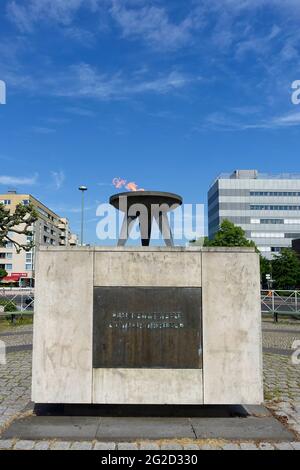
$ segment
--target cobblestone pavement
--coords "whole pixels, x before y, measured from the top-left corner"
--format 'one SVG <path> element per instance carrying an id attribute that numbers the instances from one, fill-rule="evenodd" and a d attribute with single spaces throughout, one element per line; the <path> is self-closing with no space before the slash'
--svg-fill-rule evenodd
<path id="1" fill-rule="evenodd" d="M 275 353 L 264 352 L 264 369 L 265 403 L 280 420 L 285 423 L 299 435 L 293 442 L 272 443 L 268 442 L 239 442 L 215 440 L 198 441 L 194 440 L 179 440 L 124 443 L 60 441 L 55 440 L 47 441 L 0 440 L 0 449 L 37 449 L 61 449 L 76 450 L 80 449 L 109 450 L 125 450 L 129 449 L 154 450 L 211 450 L 215 449 L 226 450 L 234 449 L 265 450 L 277 449 L 282 450 L 300 449 L 300 365 L 293 365 L 291 361 L 291 347 L 293 339 L 300 339 L 300 323 L 285 323 L 274 324 L 269 321 L 263 323 L 263 344 L 265 348 L 273 348 Z M 32 343 L 31 327 L 27 325 L 22 327 L 12 328 L 0 333 L 0 341 L 4 341 L 8 347 L 7 362 L 6 366 L 0 363 L 0 433 L 19 414 L 23 412 L 25 407 L 30 401 L 31 375 L 31 360 L 32 354 L 30 350 L 13 350 L 13 346 L 28 345 Z M 286 351 L 285 355 L 275 352 Z"/>
<path id="2" fill-rule="evenodd" d="M 295 340 L 300 340 L 300 322 L 283 322 L 275 323 L 268 321 L 263 321 L 263 344 L 264 348 L 276 348 L 281 349 L 292 350 L 292 345 Z"/>

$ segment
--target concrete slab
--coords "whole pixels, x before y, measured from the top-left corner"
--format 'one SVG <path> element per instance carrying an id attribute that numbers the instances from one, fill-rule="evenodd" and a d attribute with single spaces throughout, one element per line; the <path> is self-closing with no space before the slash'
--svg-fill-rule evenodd
<path id="1" fill-rule="evenodd" d="M 80 440 L 80 439 L 91 440 L 95 438 L 100 421 L 100 418 L 94 417 L 77 417 L 55 416 L 32 416 L 26 418 L 14 421 L 10 427 L 6 429 L 2 437 L 5 439 L 14 438 L 30 440 L 51 439 L 58 439 L 69 440 L 73 439 Z"/>
<path id="2" fill-rule="evenodd" d="M 223 419 L 215 418 L 191 418 L 191 422 L 196 435 L 198 439 L 229 439 L 256 440 L 263 439 L 267 441 L 272 440 L 290 441 L 294 439 L 293 433 L 289 431 L 278 421 L 272 417 L 265 417 L 263 418 L 251 416 L 247 418 L 227 418 Z"/>
<path id="3" fill-rule="evenodd" d="M 101 422 L 97 432 L 96 438 L 100 440 L 126 441 L 130 440 L 145 439 L 153 440 L 158 439 L 174 439 L 187 438 L 194 439 L 195 437 L 189 418 L 147 418 L 101 418 Z"/>
<path id="4" fill-rule="evenodd" d="M 244 408 L 248 414 L 248 415 L 258 417 L 272 417 L 272 414 L 265 406 L 261 405 L 245 405 Z"/>
<path id="5" fill-rule="evenodd" d="M 2 436 L 2 439 L 11 439 L 15 438 L 23 440 L 59 439 L 65 441 L 72 440 L 81 441 L 90 441 L 96 439 L 102 442 L 128 442 L 138 440 L 179 439 L 185 438 L 192 439 L 204 439 L 253 440 L 286 442 L 295 440 L 295 436 L 273 417 L 257 417 L 251 416 L 246 418 L 232 417 L 147 417 L 143 416 L 135 417 L 123 417 L 117 416 L 113 417 L 71 416 L 31 416 L 21 419 L 15 420 Z"/>

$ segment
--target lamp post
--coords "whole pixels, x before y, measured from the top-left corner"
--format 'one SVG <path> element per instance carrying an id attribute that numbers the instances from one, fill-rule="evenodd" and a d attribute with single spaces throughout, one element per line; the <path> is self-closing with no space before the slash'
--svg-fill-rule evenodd
<path id="1" fill-rule="evenodd" d="M 78 189 L 81 191 L 82 195 L 82 200 L 81 217 L 81 246 L 83 246 L 83 240 L 84 222 L 84 192 L 87 191 L 88 188 L 85 186 L 80 186 Z"/>

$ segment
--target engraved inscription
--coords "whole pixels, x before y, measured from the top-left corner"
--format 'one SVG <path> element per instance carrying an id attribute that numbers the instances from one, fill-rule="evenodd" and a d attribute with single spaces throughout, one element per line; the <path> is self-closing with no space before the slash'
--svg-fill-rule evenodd
<path id="1" fill-rule="evenodd" d="M 201 288 L 193 288 L 109 287 L 94 287 L 93 349 L 93 367 L 122 368 L 202 368 L 201 301 Z"/>
<path id="2" fill-rule="evenodd" d="M 156 313 L 146 314 L 140 313 L 118 312 L 112 314 L 111 319 L 106 321 L 104 325 L 110 328 L 126 329 L 133 328 L 147 328 L 151 329 L 174 328 L 184 328 L 183 317 L 185 316 L 180 312 L 164 313 Z"/>

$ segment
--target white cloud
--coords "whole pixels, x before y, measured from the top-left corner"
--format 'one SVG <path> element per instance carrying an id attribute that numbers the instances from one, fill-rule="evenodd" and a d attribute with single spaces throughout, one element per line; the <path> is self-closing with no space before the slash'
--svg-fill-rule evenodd
<path id="1" fill-rule="evenodd" d="M 234 118 L 230 115 L 225 114 L 221 112 L 214 112 L 207 116 L 202 124 L 194 128 L 194 131 L 210 130 L 217 131 L 242 131 L 260 129 L 270 130 L 288 128 L 298 126 L 300 126 L 300 112 L 296 111 L 279 116 L 272 116 L 268 118 L 264 118 L 253 120 L 239 120 Z"/>
<path id="2" fill-rule="evenodd" d="M 86 63 L 82 63 L 71 67 L 68 71 L 57 75 L 55 82 L 52 85 L 52 94 L 60 96 L 97 98 L 102 100 L 119 99 L 123 99 L 129 96 L 146 93 L 166 94 L 181 89 L 191 82 L 193 79 L 175 70 L 165 74 L 159 74 L 159 76 L 153 77 L 136 78 L 131 76 L 125 76 L 120 72 L 111 75 L 99 73 L 97 69 Z"/>
<path id="3" fill-rule="evenodd" d="M 99 32 L 107 30 L 107 24 L 104 17 L 109 15 L 120 28 L 124 37 L 142 37 L 144 41 L 158 48 L 174 49 L 190 42 L 193 29 L 201 24 L 201 16 L 198 9 L 191 8 L 191 13 L 177 23 L 171 20 L 166 6 L 157 6 L 141 0 L 136 1 L 126 0 L 28 0 L 26 6 L 22 0 L 8 0 L 7 17 L 23 32 L 28 33 L 32 32 L 38 23 L 47 22 L 53 22 L 64 27 L 66 35 L 78 41 L 93 41 L 93 35 L 91 31 L 83 30 L 74 25 L 78 11 L 84 8 L 91 13 L 97 13 L 99 18 Z"/>
<path id="4" fill-rule="evenodd" d="M 0 184 L 5 185 L 33 185 L 37 184 L 38 174 L 34 174 L 33 176 L 29 177 L 8 176 L 0 175 Z"/>
<path id="5" fill-rule="evenodd" d="M 65 108 L 65 111 L 72 114 L 84 117 L 95 117 L 96 115 L 96 113 L 92 110 L 84 108 L 78 107 L 76 107 L 72 106 L 74 107 L 69 107 Z"/>
<path id="6" fill-rule="evenodd" d="M 185 44 L 191 40 L 191 33 L 194 23 L 192 16 L 188 16 L 180 22 L 176 24 L 170 20 L 167 10 L 162 7 L 153 6 L 148 4 L 133 8 L 128 8 L 125 1 L 116 0 L 112 0 L 112 5 L 111 12 L 113 17 L 120 27 L 124 37 L 136 37 L 140 36 L 147 42 L 159 48 L 176 48 Z"/>
<path id="7" fill-rule="evenodd" d="M 8 2 L 7 13 L 10 20 L 13 21 L 22 32 L 30 32 L 36 23 L 43 21 L 53 21 L 64 25 L 68 25 L 72 22 L 74 15 L 83 4 L 83 0 L 28 0 L 25 6 L 23 1 L 21 2 L 17 0 L 12 0 Z"/>
<path id="8" fill-rule="evenodd" d="M 55 133 L 56 131 L 55 129 L 41 126 L 33 126 L 31 129 L 32 132 L 39 134 L 46 134 L 44 135 Z"/>
<path id="9" fill-rule="evenodd" d="M 54 183 L 55 187 L 57 190 L 61 188 L 65 180 L 65 175 L 63 171 L 61 170 L 59 171 L 52 171 L 51 173 Z"/>

